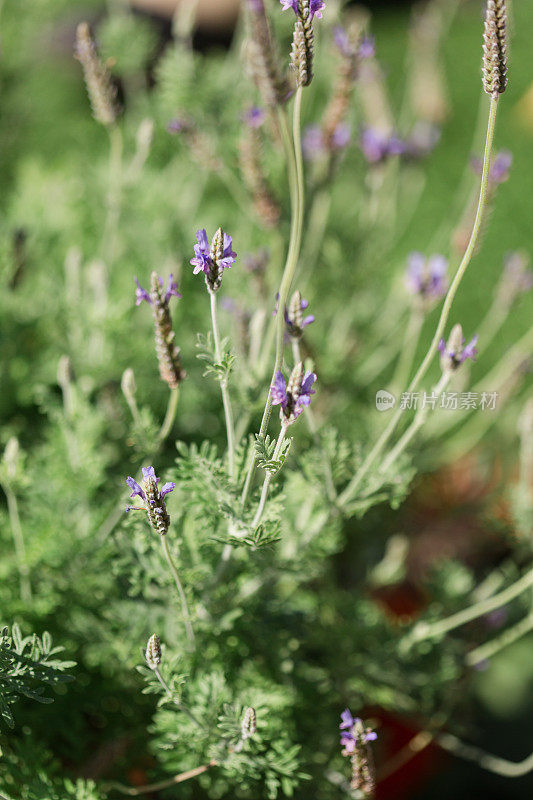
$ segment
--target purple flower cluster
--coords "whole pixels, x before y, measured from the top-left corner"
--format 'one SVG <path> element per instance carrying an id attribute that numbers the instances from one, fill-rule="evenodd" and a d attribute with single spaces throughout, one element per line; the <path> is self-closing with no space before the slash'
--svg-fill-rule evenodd
<path id="1" fill-rule="evenodd" d="M 395 134 L 386 134 L 376 129 L 367 127 L 363 131 L 360 138 L 360 146 L 364 156 L 367 161 L 372 164 L 380 163 L 389 157 L 393 156 L 402 155 L 405 151 L 405 143 Z"/>
<path id="2" fill-rule="evenodd" d="M 251 106 L 243 113 L 242 118 L 245 123 L 249 127 L 253 129 L 257 129 L 263 125 L 266 119 L 266 115 L 265 110 L 261 108 L 256 106 Z"/>
<path id="3" fill-rule="evenodd" d="M 406 284 L 409 291 L 422 299 L 431 301 L 445 294 L 448 284 L 446 276 L 448 261 L 443 255 L 435 254 L 427 258 L 421 252 L 412 252 L 408 258 L 408 266 L 406 274 Z"/>
<path id="4" fill-rule="evenodd" d="M 175 482 L 167 482 L 159 490 L 158 485 L 160 478 L 156 477 L 154 467 L 151 466 L 142 468 L 143 480 L 142 478 L 143 487 L 133 477 L 128 476 L 126 480 L 127 485 L 132 489 L 131 498 L 138 496 L 143 501 L 144 506 L 126 506 L 126 511 L 137 510 L 146 510 L 151 527 L 161 535 L 165 535 L 168 530 L 170 522 L 164 499 L 165 495 L 173 491 L 175 487 Z"/>
<path id="5" fill-rule="evenodd" d="M 489 183 L 495 186 L 504 182 L 509 178 L 509 172 L 513 162 L 513 156 L 511 152 L 507 150 L 500 150 L 494 157 L 490 166 L 489 173 Z M 483 170 L 483 161 L 478 157 L 472 157 L 470 163 L 472 168 L 475 173 L 481 175 Z"/>
<path id="6" fill-rule="evenodd" d="M 375 56 L 375 42 L 374 37 L 365 36 L 356 45 L 350 38 L 345 29 L 337 25 L 334 29 L 334 41 L 341 55 L 347 58 L 357 58 L 361 60 L 367 59 Z"/>
<path id="7" fill-rule="evenodd" d="M 307 160 L 314 160 L 329 152 L 339 152 L 347 147 L 351 138 L 351 129 L 349 124 L 345 123 L 339 123 L 335 129 L 331 138 L 329 146 L 324 135 L 323 129 L 318 125 L 311 125 L 306 127 L 302 143 L 304 155 Z"/>
<path id="8" fill-rule="evenodd" d="M 341 715 L 342 722 L 339 726 L 341 733 L 341 738 L 340 743 L 343 748 L 343 755 L 353 755 L 358 745 L 366 744 L 377 739 L 377 734 L 369 728 L 365 728 L 361 718 L 353 717 L 349 709 L 346 709 Z"/>
<path id="9" fill-rule="evenodd" d="M 454 372 L 468 359 L 475 360 L 477 354 L 476 345 L 479 337 L 475 334 L 468 344 L 465 345 L 465 339 L 460 325 L 455 325 L 451 332 L 447 343 L 442 337 L 438 345 L 438 349 L 441 354 L 441 366 L 444 372 Z"/>
<path id="10" fill-rule="evenodd" d="M 164 302 L 168 305 L 171 297 L 174 296 L 178 298 L 182 297 L 178 290 L 178 285 L 173 279 L 173 275 L 169 274 L 168 285 L 164 298 Z M 136 305 L 140 305 L 143 300 L 153 306 L 153 299 L 147 291 L 141 287 L 136 275 L 134 279 L 137 285 L 136 292 Z M 159 276 L 159 282 L 162 289 L 164 284 L 162 277 Z"/>
<path id="11" fill-rule="evenodd" d="M 317 378 L 316 373 L 303 372 L 303 366 L 300 362 L 293 369 L 287 385 L 283 372 L 278 371 L 274 383 L 271 388 L 272 405 L 280 405 L 280 418 L 284 424 L 292 424 L 300 415 L 305 407 L 309 406 L 311 401 L 311 395 L 315 394 L 315 390 L 312 388 Z"/>
<path id="12" fill-rule="evenodd" d="M 322 13 L 325 8 L 325 4 L 324 0 L 309 0 L 309 19 L 313 19 L 315 15 L 318 19 L 322 19 Z M 292 8 L 296 16 L 300 16 L 301 8 L 301 0 L 280 0 L 284 11 Z"/>
<path id="13" fill-rule="evenodd" d="M 214 291 L 220 287 L 223 269 L 232 267 L 237 255 L 232 248 L 232 237 L 219 228 L 215 234 L 210 247 L 205 229 L 198 230 L 196 234 L 197 243 L 194 247 L 195 257 L 189 261 L 194 267 L 193 273 L 197 274 L 203 271 L 209 290 Z"/>
<path id="14" fill-rule="evenodd" d="M 311 324 L 315 321 L 314 315 L 310 314 L 304 317 L 303 313 L 309 306 L 309 302 L 301 297 L 301 293 L 297 291 L 293 295 L 290 302 L 289 307 L 285 306 L 284 313 L 284 318 L 286 323 L 288 336 L 294 339 L 298 339 L 302 337 L 305 327 Z M 277 300 L 280 298 L 278 294 Z"/>

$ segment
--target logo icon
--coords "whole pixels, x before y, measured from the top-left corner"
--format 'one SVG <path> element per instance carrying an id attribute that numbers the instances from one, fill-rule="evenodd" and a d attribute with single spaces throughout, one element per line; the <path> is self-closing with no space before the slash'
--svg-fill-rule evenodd
<path id="1" fill-rule="evenodd" d="M 376 406 L 377 411 L 387 411 L 393 408 L 396 402 L 395 396 L 389 392 L 384 390 L 377 391 L 375 400 Z"/>

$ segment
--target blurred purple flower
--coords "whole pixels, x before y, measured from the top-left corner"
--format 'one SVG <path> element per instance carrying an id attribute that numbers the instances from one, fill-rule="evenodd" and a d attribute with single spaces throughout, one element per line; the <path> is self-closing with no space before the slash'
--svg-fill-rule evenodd
<path id="1" fill-rule="evenodd" d="M 413 295 L 417 295 L 425 299 L 435 299 L 445 294 L 448 284 L 446 276 L 448 261 L 443 255 L 435 254 L 427 258 L 421 252 L 411 252 L 408 257 L 408 265 L 406 275 L 406 284 L 408 289 Z"/>
<path id="2" fill-rule="evenodd" d="M 310 0 L 309 7 L 309 17 L 312 19 L 315 15 L 318 19 L 322 18 L 322 13 L 325 7 L 325 2 L 322 0 Z M 280 0 L 284 10 L 292 8 L 297 16 L 300 16 L 300 7 L 299 0 Z"/>
<path id="3" fill-rule="evenodd" d="M 173 279 L 173 275 L 171 273 L 168 280 L 168 287 L 163 301 L 168 305 L 169 300 L 173 296 L 180 298 L 182 297 L 178 290 L 177 284 Z M 136 292 L 136 305 L 140 305 L 143 300 L 147 302 L 151 305 L 153 304 L 152 298 L 148 292 L 140 286 L 138 279 L 135 277 L 134 279 L 137 285 Z M 158 277 L 161 286 L 162 288 L 164 283 L 162 278 Z"/>
<path id="4" fill-rule="evenodd" d="M 497 185 L 506 181 L 509 176 L 509 172 L 513 162 L 513 156 L 511 152 L 507 150 L 501 150 L 493 157 L 489 172 L 489 182 L 493 185 Z M 470 163 L 472 168 L 475 173 L 481 175 L 483 170 L 483 161 L 478 157 L 472 157 Z"/>
<path id="5" fill-rule="evenodd" d="M 377 739 L 377 734 L 369 728 L 365 728 L 361 718 L 353 717 L 348 708 L 341 715 L 342 722 L 339 726 L 341 733 L 340 743 L 343 747 L 343 755 L 352 755 L 355 751 L 358 744 L 366 744 Z"/>
<path id="6" fill-rule="evenodd" d="M 405 152 L 405 143 L 394 134 L 388 135 L 372 128 L 365 128 L 361 134 L 360 145 L 364 156 L 369 163 L 374 164 L 381 162 L 390 156 L 401 155 Z"/>
<path id="7" fill-rule="evenodd" d="M 264 124 L 266 117 L 265 111 L 261 108 L 256 106 L 252 106 L 244 112 L 242 117 L 244 122 L 251 128 L 255 129 L 260 127 Z"/>

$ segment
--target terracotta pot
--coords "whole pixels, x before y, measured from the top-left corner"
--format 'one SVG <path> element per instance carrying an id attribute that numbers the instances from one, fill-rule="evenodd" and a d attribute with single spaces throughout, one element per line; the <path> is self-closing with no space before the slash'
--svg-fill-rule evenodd
<path id="1" fill-rule="evenodd" d="M 198 26 L 211 29 L 226 29 L 233 26 L 237 17 L 239 8 L 239 0 L 197 0 L 196 22 Z M 179 3 L 185 0 L 131 0 L 132 6 L 150 13 L 169 18 L 173 15 Z"/>

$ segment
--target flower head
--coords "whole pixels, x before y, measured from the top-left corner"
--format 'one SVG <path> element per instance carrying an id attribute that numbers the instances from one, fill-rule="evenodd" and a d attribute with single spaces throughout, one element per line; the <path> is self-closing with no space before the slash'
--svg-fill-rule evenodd
<path id="1" fill-rule="evenodd" d="M 303 312 L 308 308 L 309 302 L 301 297 L 300 291 L 296 291 L 293 295 L 289 304 L 284 310 L 284 316 L 289 336 L 294 339 L 301 339 L 305 327 L 314 322 L 315 316 L 311 314 L 303 316 Z"/>
<path id="2" fill-rule="evenodd" d="M 178 285 L 174 280 L 172 274 L 169 274 L 168 284 L 166 292 L 164 294 L 164 302 L 168 305 L 171 297 L 174 296 L 178 298 L 182 297 L 178 290 Z M 136 292 L 136 305 L 140 305 L 143 300 L 153 306 L 154 300 L 150 293 L 141 287 L 136 276 L 134 279 L 137 285 Z M 164 285 L 163 279 L 158 276 L 159 285 L 162 289 Z"/>
<path id="3" fill-rule="evenodd" d="M 181 358 L 179 349 L 174 343 L 174 334 L 169 307 L 170 298 L 174 297 L 181 298 L 177 284 L 174 280 L 172 274 L 169 275 L 167 287 L 165 291 L 163 279 L 154 271 L 151 276 L 150 293 L 141 287 L 136 276 L 136 304 L 139 305 L 144 300 L 152 307 L 154 323 L 156 351 L 161 379 L 167 383 L 171 389 L 176 388 L 185 377 L 185 373 L 181 365 Z"/>
<path id="4" fill-rule="evenodd" d="M 266 117 L 265 111 L 261 108 L 256 106 L 252 106 L 245 111 L 242 116 L 243 121 L 251 128 L 255 129 L 260 127 L 264 124 Z"/>
<path id="5" fill-rule="evenodd" d="M 374 37 L 365 36 L 357 42 L 354 42 L 347 31 L 339 25 L 334 28 L 334 42 L 341 55 L 348 59 L 358 58 L 362 60 L 375 56 L 375 42 Z"/>
<path id="6" fill-rule="evenodd" d="M 194 267 L 193 274 L 204 272 L 206 283 L 210 291 L 215 291 L 220 287 L 224 268 L 230 268 L 234 262 L 237 254 L 232 250 L 232 237 L 219 228 L 212 239 L 210 247 L 208 243 L 207 234 L 205 229 L 198 230 L 196 234 L 197 243 L 194 247 L 195 257 L 189 261 Z"/>
<path id="7" fill-rule="evenodd" d="M 132 489 L 130 497 L 139 497 L 144 506 L 126 506 L 126 511 L 137 510 L 146 510 L 150 524 L 155 531 L 161 535 L 165 535 L 169 529 L 170 520 L 166 508 L 165 502 L 163 498 L 175 488 L 175 482 L 168 482 L 163 485 L 161 489 L 157 488 L 161 478 L 156 477 L 154 467 L 151 466 L 142 468 L 142 486 L 133 477 L 128 476 L 126 480 L 127 485 Z"/>
<path id="8" fill-rule="evenodd" d="M 343 755 L 352 755 L 359 744 L 366 744 L 377 739 L 377 734 L 370 728 L 365 728 L 361 719 L 357 717 L 353 717 L 349 709 L 345 709 L 341 716 L 342 721 L 339 727 L 341 731 L 341 738 L 340 742 L 343 747 Z"/>
<path id="9" fill-rule="evenodd" d="M 312 387 L 316 380 L 316 374 L 309 372 L 304 373 L 303 363 L 299 362 L 293 369 L 287 384 L 281 370 L 277 374 L 274 383 L 271 388 L 272 405 L 280 405 L 280 417 L 283 424 L 292 424 L 300 415 L 306 406 L 310 406 L 311 396 L 316 393 Z"/>
<path id="10" fill-rule="evenodd" d="M 351 138 L 351 129 L 349 124 L 342 122 L 335 127 L 330 140 L 330 146 L 329 148 L 322 127 L 318 125 L 309 125 L 305 130 L 302 143 L 303 150 L 305 158 L 311 161 L 325 155 L 328 151 L 333 152 L 339 152 L 347 147 Z"/>
<path id="11" fill-rule="evenodd" d="M 361 134 L 360 145 L 364 156 L 370 164 L 380 163 L 390 156 L 401 155 L 405 152 L 405 143 L 394 134 L 388 135 L 383 133 L 376 129 L 370 128 L 365 128 Z"/>
<path id="12" fill-rule="evenodd" d="M 325 4 L 324 0 L 308 0 L 308 11 L 309 19 L 312 19 L 315 15 L 318 19 L 322 19 L 322 13 L 325 8 Z M 280 0 L 284 11 L 292 8 L 296 16 L 302 16 L 302 13 L 305 13 L 304 8 L 304 3 L 300 0 Z"/>
<path id="13" fill-rule="evenodd" d="M 147 644 L 145 656 L 148 667 L 153 670 L 157 669 L 161 661 L 162 657 L 160 640 L 157 634 L 152 634 L 149 639 Z"/>
<path id="14" fill-rule="evenodd" d="M 447 342 L 442 338 L 439 343 L 438 349 L 441 354 L 441 367 L 444 373 L 452 373 L 456 371 L 460 365 L 468 359 L 474 360 L 477 354 L 476 345 L 479 337 L 475 335 L 466 346 L 461 325 L 458 324 L 453 327 Z"/>
<path id="15" fill-rule="evenodd" d="M 431 301 L 445 294 L 448 286 L 446 276 L 448 261 L 443 255 L 435 254 L 427 258 L 421 252 L 412 252 L 408 258 L 408 266 L 406 276 L 407 287 L 410 292 L 424 301 Z"/>

